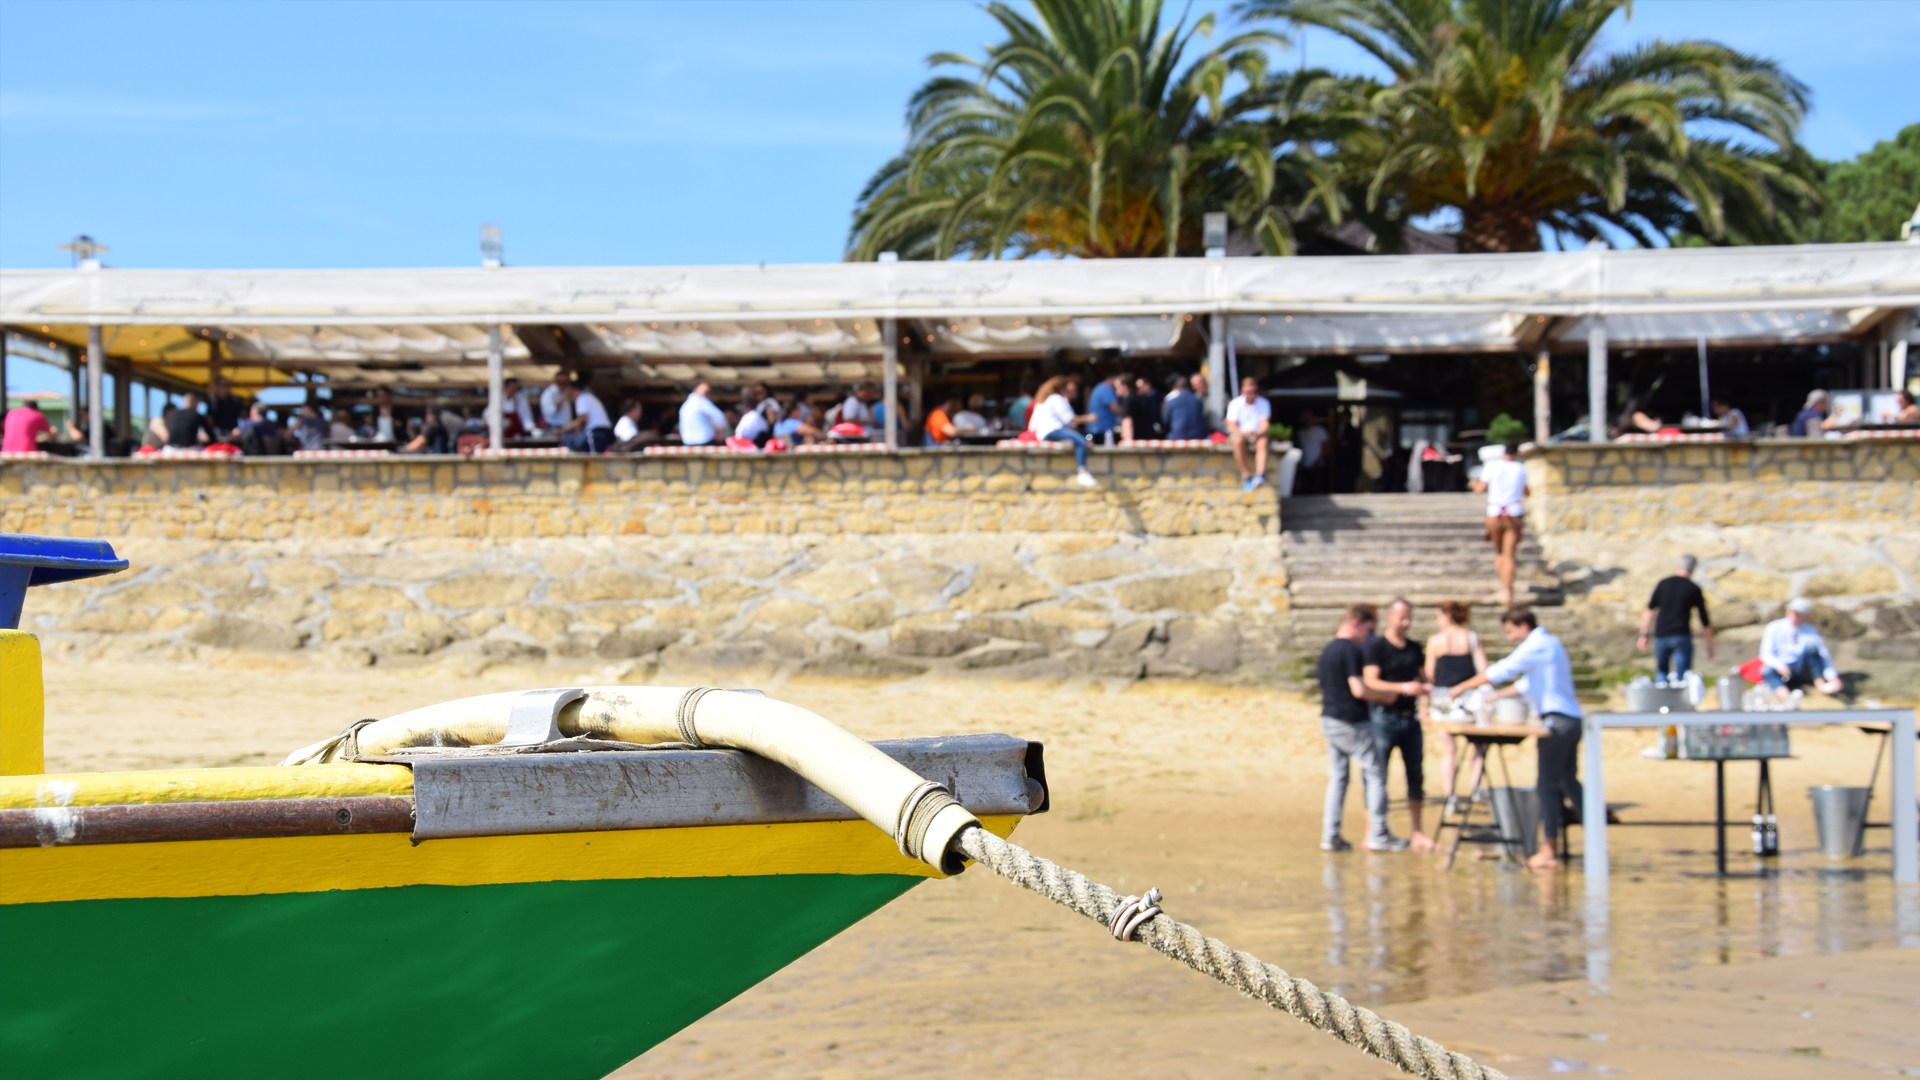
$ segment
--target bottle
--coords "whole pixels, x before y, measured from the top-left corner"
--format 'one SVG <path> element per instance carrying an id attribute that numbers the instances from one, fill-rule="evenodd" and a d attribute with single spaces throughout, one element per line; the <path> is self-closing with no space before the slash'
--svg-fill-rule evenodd
<path id="1" fill-rule="evenodd" d="M 1697 671 L 1689 670 L 1685 677 L 1686 696 L 1690 705 L 1697 710 L 1703 702 L 1705 695 L 1705 680 Z"/>
<path id="2" fill-rule="evenodd" d="M 1764 856 L 1768 854 L 1767 848 L 1766 827 L 1765 815 L 1756 813 L 1752 816 L 1751 839 L 1752 853 L 1757 856 Z"/>
<path id="3" fill-rule="evenodd" d="M 1765 816 L 1765 856 L 1777 856 L 1779 852 L 1779 846 L 1776 815 L 1768 812 Z"/>
<path id="4" fill-rule="evenodd" d="M 1680 757 L 1678 729 L 1676 725 L 1667 725 L 1663 730 L 1661 739 L 1662 749 L 1666 760 L 1676 760 Z"/>

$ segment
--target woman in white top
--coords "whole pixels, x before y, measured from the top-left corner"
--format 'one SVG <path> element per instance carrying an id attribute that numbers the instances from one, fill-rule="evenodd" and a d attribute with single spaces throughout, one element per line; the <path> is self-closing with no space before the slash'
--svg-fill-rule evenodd
<path id="1" fill-rule="evenodd" d="M 1496 548 L 1496 569 L 1500 581 L 1499 602 L 1503 608 L 1512 604 L 1517 570 L 1517 551 L 1522 541 L 1524 528 L 1524 499 L 1528 493 L 1526 468 L 1519 460 L 1519 443 L 1510 442 L 1505 445 L 1502 458 L 1484 465 L 1481 480 L 1472 483 L 1474 490 L 1487 494 L 1486 537 Z"/>
<path id="2" fill-rule="evenodd" d="M 1070 376 L 1056 376 L 1046 381 L 1036 393 L 1028 429 L 1042 441 L 1067 442 L 1073 447 L 1077 471 L 1076 482 L 1085 487 L 1093 487 L 1098 484 L 1087 468 L 1087 446 L 1085 437 L 1074 426 L 1095 419 L 1091 414 L 1075 414 L 1070 396 L 1078 390 L 1077 380 Z"/>
<path id="3" fill-rule="evenodd" d="M 1462 601 L 1447 601 L 1440 604 L 1436 616 L 1437 632 L 1428 639 L 1425 648 L 1425 680 L 1437 690 L 1448 689 L 1487 671 L 1487 659 L 1477 634 L 1467 629 L 1471 608 Z M 1443 796 L 1446 800 L 1445 816 L 1457 814 L 1455 740 L 1449 737 L 1439 741 L 1442 760 Z M 1485 746 L 1475 746 L 1469 768 L 1469 791 L 1477 787 L 1485 762 Z"/>

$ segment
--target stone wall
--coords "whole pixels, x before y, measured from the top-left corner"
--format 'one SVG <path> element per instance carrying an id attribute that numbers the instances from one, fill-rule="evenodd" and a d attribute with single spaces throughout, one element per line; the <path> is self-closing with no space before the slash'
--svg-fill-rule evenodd
<path id="1" fill-rule="evenodd" d="M 1096 450 L 1089 466 L 1102 485 L 1090 491 L 1073 484 L 1072 456 L 1060 450 L 685 456 L 517 458 L 491 462 L 449 457 L 391 460 L 292 461 L 285 458 L 208 462 L 0 463 L 0 531 L 84 536 L 224 540 L 456 537 L 500 539 L 558 536 L 760 535 L 994 532 L 1110 531 L 1157 536 L 1277 533 L 1277 502 L 1270 488 L 1243 494 L 1230 455 L 1214 450 Z"/>
<path id="2" fill-rule="evenodd" d="M 645 679 L 667 672 L 730 672 L 733 678 L 762 678 L 773 672 L 889 678 L 945 669 L 1029 678 L 1231 675 L 1252 678 L 1277 667 L 1287 604 L 1272 487 L 1243 494 L 1229 456 L 1215 452 L 1098 452 L 1093 465 L 1103 485 L 1090 492 L 1071 484 L 1071 457 L 1052 452 L 993 452 L 767 458 L 519 459 L 493 464 L 457 460 L 0 465 L 0 530 L 108 537 L 134 565 L 122 576 L 31 591 L 23 627 L 41 634 L 51 654 L 434 667 L 468 673 L 501 663 L 582 670 L 582 678 Z"/>
<path id="3" fill-rule="evenodd" d="M 1764 440 L 1749 442 L 1548 447 L 1529 455 L 1529 522 L 1540 538 L 1549 567 L 1561 577 L 1579 622 L 1622 663 L 1632 659 L 1632 634 L 1652 586 L 1686 552 L 1702 562 L 1696 576 L 1735 659 L 1751 655 L 1762 622 L 1776 616 L 1789 598 L 1807 597 L 1844 663 L 1872 674 L 1862 692 L 1909 698 L 1920 692 L 1920 447 L 1920 439 L 1852 441 Z"/>

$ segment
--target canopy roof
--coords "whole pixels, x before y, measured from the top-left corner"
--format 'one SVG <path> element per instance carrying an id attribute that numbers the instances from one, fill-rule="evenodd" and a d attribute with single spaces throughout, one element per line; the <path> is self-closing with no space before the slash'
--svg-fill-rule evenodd
<path id="1" fill-rule="evenodd" d="M 1480 351 L 1583 342 L 1590 319 L 1603 316 L 1612 342 L 1643 345 L 1693 342 L 1802 342 L 1859 336 L 1892 310 L 1920 305 L 1920 244 L 1884 243 L 1519 254 L 1057 261 L 844 263 L 817 265 L 624 268 L 500 268 L 324 271 L 0 270 L 0 323 L 77 346 L 91 324 L 108 327 L 108 354 L 183 375 L 206 366 L 217 341 L 223 366 L 315 371 L 356 381 L 473 384 L 490 325 L 502 325 L 509 371 L 536 380 L 555 365 L 618 367 L 641 379 L 809 382 L 877 377 L 881 319 L 896 318 L 914 353 L 963 359 L 1045 355 L 1065 348 L 1155 354 L 1175 349 L 1192 316 L 1227 311 L 1236 348 L 1247 352 Z"/>

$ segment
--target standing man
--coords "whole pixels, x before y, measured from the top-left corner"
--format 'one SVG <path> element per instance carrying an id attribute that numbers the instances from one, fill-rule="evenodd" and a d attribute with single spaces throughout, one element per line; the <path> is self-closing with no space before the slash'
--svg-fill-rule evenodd
<path id="1" fill-rule="evenodd" d="M 1543 845 L 1527 862 L 1534 869 L 1552 869 L 1560 866 L 1556 850 L 1566 815 L 1562 801 L 1569 799 L 1577 814 L 1582 802 L 1582 788 L 1577 776 L 1578 754 L 1583 713 L 1577 700 L 1569 657 L 1559 639 L 1541 627 L 1531 609 L 1519 605 L 1505 610 L 1501 624 L 1507 640 L 1517 646 L 1511 654 L 1453 688 L 1456 697 L 1475 687 L 1525 678 L 1525 686 L 1519 689 L 1550 734 L 1537 739 L 1538 763 L 1536 785 Z"/>
<path id="2" fill-rule="evenodd" d="M 1715 638 L 1703 592 L 1690 578 L 1698 562 L 1692 554 L 1683 554 L 1678 560 L 1675 573 L 1657 583 L 1642 615 L 1637 644 L 1641 652 L 1653 651 L 1657 676 L 1674 681 L 1683 680 L 1692 667 L 1693 649 L 1691 618 L 1693 611 L 1698 611 L 1706 645 L 1706 656 L 1711 661 L 1715 656 Z"/>
<path id="3" fill-rule="evenodd" d="M 1825 693 L 1836 694 L 1843 688 L 1829 650 L 1819 630 L 1811 624 L 1812 603 L 1804 597 L 1789 602 L 1784 618 L 1768 623 L 1764 628 L 1759 651 L 1764 683 L 1779 699 L 1786 700 L 1791 690 L 1810 684 Z"/>
<path id="4" fill-rule="evenodd" d="M 229 380 L 223 377 L 215 377 L 211 383 L 206 416 L 209 428 L 215 441 L 238 442 L 240 424 L 248 415 L 248 403 L 233 394 Z"/>
<path id="5" fill-rule="evenodd" d="M 1400 750 L 1405 776 L 1410 823 L 1409 845 L 1416 851 L 1430 851 L 1434 845 L 1422 830 L 1423 802 L 1423 735 L 1418 711 L 1419 699 L 1432 689 L 1422 678 L 1426 666 L 1423 646 L 1408 637 L 1413 617 L 1412 603 L 1404 598 L 1396 598 L 1388 605 L 1383 632 L 1365 645 L 1363 679 L 1367 689 L 1387 699 L 1370 701 L 1370 722 L 1383 780 L 1390 769 L 1392 752 L 1396 747 Z"/>
<path id="6" fill-rule="evenodd" d="M 1227 405 L 1226 424 L 1236 465 L 1242 478 L 1243 491 L 1251 491 L 1265 482 L 1268 453 L 1268 429 L 1271 422 L 1271 403 L 1260 395 L 1257 380 L 1250 376 L 1242 379 L 1241 393 Z M 1255 466 L 1250 473 L 1246 458 L 1246 451 L 1249 445 L 1254 449 Z"/>
<path id="7" fill-rule="evenodd" d="M 1473 482 L 1473 490 L 1487 494 L 1486 537 L 1496 547 L 1496 570 L 1500 581 L 1499 602 L 1502 607 L 1513 605 L 1518 549 L 1524 533 L 1524 498 L 1530 493 L 1525 467 L 1519 460 L 1519 443 L 1509 442 L 1504 445 L 1502 458 L 1485 465 L 1481 480 Z"/>
<path id="8" fill-rule="evenodd" d="M 1087 411 L 1092 417 L 1086 429 L 1094 444 L 1111 446 L 1123 440 L 1123 425 L 1126 418 L 1125 404 L 1128 391 L 1124 374 L 1115 374 L 1095 384 L 1088 396 Z"/>
<path id="9" fill-rule="evenodd" d="M 694 387 L 680 409 L 678 427 L 683 446 L 701 446 L 710 445 L 723 440 L 728 429 L 727 417 L 710 399 L 711 385 L 703 380 Z"/>
<path id="10" fill-rule="evenodd" d="M 1208 428 L 1203 397 L 1192 392 L 1187 381 L 1176 375 L 1170 382 L 1169 392 L 1161 404 L 1167 440 L 1198 440 L 1208 438 Z"/>
<path id="11" fill-rule="evenodd" d="M 1316 667 L 1322 695 L 1321 726 L 1329 750 L 1329 779 L 1324 808 L 1321 850 L 1331 852 L 1351 851 L 1351 844 L 1341 836 L 1341 825 L 1350 776 L 1350 760 L 1360 765 L 1369 822 L 1368 850 L 1383 852 L 1405 851 L 1409 842 L 1390 834 L 1387 824 L 1386 769 L 1376 744 L 1368 711 L 1368 701 L 1389 701 L 1394 695 L 1369 691 L 1364 680 L 1365 657 L 1362 646 L 1378 622 L 1374 606 L 1358 603 L 1349 608 L 1332 641 L 1323 650 Z"/>

